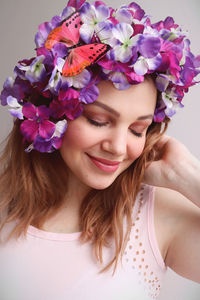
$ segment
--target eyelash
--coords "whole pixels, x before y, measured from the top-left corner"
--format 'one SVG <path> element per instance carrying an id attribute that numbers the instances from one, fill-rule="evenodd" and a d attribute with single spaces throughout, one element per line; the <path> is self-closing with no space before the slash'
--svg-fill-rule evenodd
<path id="1" fill-rule="evenodd" d="M 98 122 L 93 120 L 89 118 L 87 118 L 87 121 L 91 124 L 98 127 L 102 127 L 107 125 L 107 122 L 103 123 Z M 144 135 L 141 133 L 135 132 L 135 131 L 131 129 L 130 131 L 137 137 L 141 137 Z"/>

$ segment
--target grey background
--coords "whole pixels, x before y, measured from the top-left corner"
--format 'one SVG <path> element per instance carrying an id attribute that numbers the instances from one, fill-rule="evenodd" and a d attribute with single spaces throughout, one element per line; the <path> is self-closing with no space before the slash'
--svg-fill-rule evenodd
<path id="1" fill-rule="evenodd" d="M 35 46 L 34 41 L 34 36 L 37 31 L 37 27 L 40 23 L 50 20 L 52 16 L 59 14 L 68 2 L 64 0 L 55 1 L 43 0 L 0 0 L 0 88 L 1 90 L 5 78 L 11 75 L 14 67 L 17 61 L 24 58 L 30 58 L 35 55 L 34 50 Z M 189 32 L 189 37 L 192 41 L 192 51 L 196 54 L 200 53 L 199 31 L 200 31 L 200 0 L 169 0 L 165 1 L 157 0 L 138 0 L 137 2 L 146 12 L 152 16 L 155 22 L 169 15 L 174 17 L 176 22 Z M 194 86 L 186 95 L 184 101 L 185 108 L 178 112 L 176 116 L 174 117 L 167 134 L 175 137 L 184 143 L 190 150 L 195 155 L 200 159 L 200 145 L 199 136 L 200 118 L 199 114 L 200 110 L 200 86 Z M 195 283 L 180 276 L 169 270 L 165 280 L 165 283 L 159 299 L 164 300 L 174 299 L 181 300 L 200 300 L 200 284 Z M 1 107 L 0 112 L 0 118 L 1 122 L 0 131 L 0 142 L 4 139 L 8 133 L 12 125 L 12 119 L 6 109 Z M 107 0 L 106 3 L 114 7 L 129 3 L 125 0 Z"/>

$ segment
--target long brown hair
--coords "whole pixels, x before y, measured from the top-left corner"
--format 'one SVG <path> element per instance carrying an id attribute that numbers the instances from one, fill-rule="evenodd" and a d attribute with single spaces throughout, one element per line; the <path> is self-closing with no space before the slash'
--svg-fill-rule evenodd
<path id="1" fill-rule="evenodd" d="M 0 175 L 0 233 L 7 222 L 16 221 L 16 225 L 7 237 L 6 241 L 15 236 L 17 238 L 26 233 L 29 225 L 37 226 L 40 229 L 46 220 L 55 214 L 62 207 L 64 196 L 67 191 L 67 168 L 58 150 L 50 154 L 33 151 L 27 154 L 24 150 L 23 138 L 20 132 L 20 121 L 16 120 L 12 130 L 7 139 L 7 143 L 1 156 L 0 161 L 1 170 Z M 91 240 L 94 247 L 97 260 L 103 263 L 102 252 L 104 246 L 108 246 L 110 238 L 113 237 L 115 242 L 115 255 L 108 265 L 102 271 L 109 269 L 113 264 L 115 272 L 119 258 L 122 254 L 128 239 L 132 224 L 131 216 L 136 196 L 140 188 L 146 166 L 155 159 L 157 154 L 155 145 L 167 128 L 169 120 L 167 118 L 163 123 L 152 123 L 148 129 L 147 134 L 145 147 L 141 156 L 108 187 L 104 190 L 93 190 L 83 199 L 80 211 L 80 227 L 82 231 L 80 238 L 81 243 L 87 242 Z M 124 217 L 127 222 L 127 230 L 124 235 L 123 228 Z"/>

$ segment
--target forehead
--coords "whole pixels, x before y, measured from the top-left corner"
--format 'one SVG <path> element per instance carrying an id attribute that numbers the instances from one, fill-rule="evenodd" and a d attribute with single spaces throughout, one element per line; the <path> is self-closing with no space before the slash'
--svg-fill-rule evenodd
<path id="1" fill-rule="evenodd" d="M 104 81 L 100 82 L 98 86 L 100 91 L 98 101 L 107 105 L 121 113 L 125 113 L 134 112 L 141 115 L 144 114 L 153 114 L 155 109 L 156 102 L 157 96 L 157 90 L 155 85 L 152 79 L 148 78 L 141 83 L 136 85 L 132 85 L 127 89 L 123 90 L 119 90 L 115 88 L 112 82 L 108 81 Z"/>

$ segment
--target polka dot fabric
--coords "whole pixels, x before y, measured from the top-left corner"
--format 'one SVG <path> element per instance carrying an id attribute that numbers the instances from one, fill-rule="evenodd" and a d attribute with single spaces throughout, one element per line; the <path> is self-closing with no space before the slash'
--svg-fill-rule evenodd
<path id="1" fill-rule="evenodd" d="M 162 282 L 167 269 L 165 265 L 158 246 L 156 237 L 155 233 L 154 220 L 154 188 L 146 185 L 143 185 L 136 200 L 135 207 L 135 213 L 132 230 L 124 255 L 124 259 L 129 266 L 137 273 L 139 280 L 139 284 L 141 284 L 147 292 L 149 296 L 153 299 L 157 299 L 159 294 Z"/>

